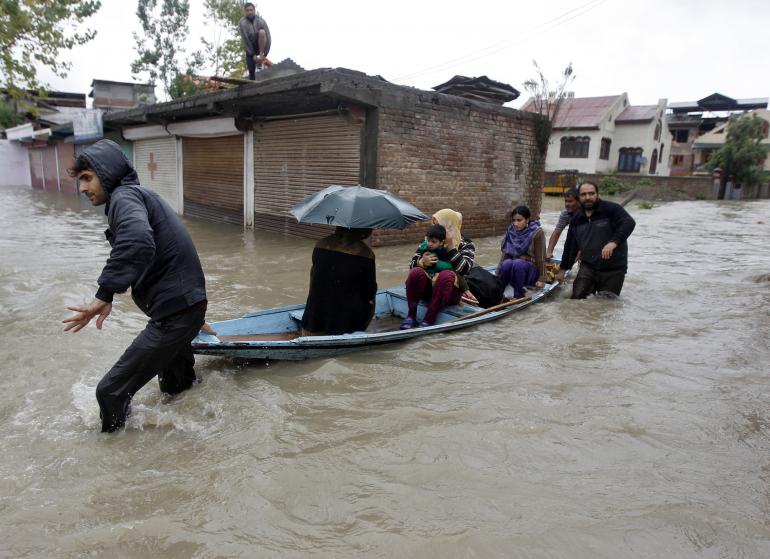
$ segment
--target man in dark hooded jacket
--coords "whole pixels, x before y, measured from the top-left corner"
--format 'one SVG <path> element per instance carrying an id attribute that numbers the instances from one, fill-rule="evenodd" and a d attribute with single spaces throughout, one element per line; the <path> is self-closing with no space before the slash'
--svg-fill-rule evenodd
<path id="1" fill-rule="evenodd" d="M 140 186 L 137 174 L 116 143 L 104 139 L 85 150 L 68 173 L 79 180 L 79 191 L 87 196 L 95 207 L 104 204 L 109 226 L 105 233 L 112 249 L 98 281 L 99 288 L 93 301 L 85 307 L 66 307 L 77 314 L 63 320 L 65 331 L 78 332 L 95 317 L 99 330 L 111 311 L 114 293 L 123 293 L 130 287 L 133 300 L 150 319 L 148 324 L 97 386 L 96 395 L 99 406 L 103 432 L 113 432 L 125 425 L 133 395 L 157 374 L 162 392 L 174 395 L 190 388 L 196 381 L 191 342 L 204 323 L 207 302 L 204 276 L 196 249 L 182 222 L 168 204 L 156 193 Z"/>

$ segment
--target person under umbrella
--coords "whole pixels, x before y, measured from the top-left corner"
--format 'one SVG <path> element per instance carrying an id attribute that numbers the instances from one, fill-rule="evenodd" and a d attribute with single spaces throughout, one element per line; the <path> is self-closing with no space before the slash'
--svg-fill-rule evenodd
<path id="1" fill-rule="evenodd" d="M 366 330 L 374 315 L 377 288 L 374 253 L 364 241 L 371 236 L 372 228 L 404 228 L 410 223 L 427 219 L 426 215 L 417 208 L 392 193 L 360 186 L 349 187 L 332 185 L 300 202 L 288 211 L 301 223 L 336 225 L 335 233 L 317 242 L 313 250 L 309 291 L 302 321 L 303 335 L 337 335 Z"/>
<path id="2" fill-rule="evenodd" d="M 335 335 L 366 330 L 374 314 L 377 288 L 375 265 L 375 256 L 372 249 L 363 241 L 372 234 L 372 229 L 336 227 L 333 234 L 318 241 L 313 250 L 309 292 L 302 320 L 303 335 Z"/>

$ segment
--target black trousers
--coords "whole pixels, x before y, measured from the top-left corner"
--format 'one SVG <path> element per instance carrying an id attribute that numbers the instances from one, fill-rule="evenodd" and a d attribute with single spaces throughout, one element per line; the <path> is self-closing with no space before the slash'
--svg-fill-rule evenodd
<path id="1" fill-rule="evenodd" d="M 135 393 L 157 375 L 161 391 L 168 394 L 177 394 L 191 387 L 197 381 L 194 369 L 194 357 L 190 343 L 199 331 L 205 320 L 206 305 L 205 301 L 183 311 L 160 320 L 151 320 L 145 328 L 126 350 L 117 362 L 98 384 L 96 391 L 96 396 L 102 421 L 102 432 L 113 432 L 124 426 L 130 410 L 130 402 Z"/>
<path id="2" fill-rule="evenodd" d="M 256 63 L 253 59 L 253 57 L 246 54 L 246 62 L 249 74 L 249 80 L 254 81 L 256 76 Z M 258 54 L 259 50 L 258 41 L 253 44 L 254 52 Z M 268 47 L 263 55 L 267 56 L 269 49 Z"/>
<path id="3" fill-rule="evenodd" d="M 578 273 L 573 283 L 572 299 L 583 299 L 598 292 L 609 292 L 619 296 L 624 282 L 626 271 L 621 269 L 617 270 L 600 271 L 591 268 L 585 264 L 581 263 Z"/>

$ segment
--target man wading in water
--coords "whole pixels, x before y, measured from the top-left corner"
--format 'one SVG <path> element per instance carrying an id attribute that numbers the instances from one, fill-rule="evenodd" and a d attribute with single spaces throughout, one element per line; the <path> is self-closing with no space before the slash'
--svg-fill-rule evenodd
<path id="1" fill-rule="evenodd" d="M 66 308 L 77 313 L 63 321 L 65 331 L 78 332 L 95 317 L 98 330 L 112 310 L 113 294 L 125 292 L 130 286 L 133 300 L 150 318 L 149 323 L 99 383 L 96 390 L 103 432 L 114 432 L 125 425 L 133 395 L 157 374 L 161 392 L 173 395 L 190 388 L 196 381 L 191 341 L 203 325 L 207 304 L 204 274 L 193 242 L 178 216 L 158 194 L 140 186 L 137 174 L 116 143 L 103 139 L 83 152 L 68 173 L 79 180 L 79 191 L 87 196 L 95 207 L 104 204 L 109 226 L 105 233 L 112 248 L 98 281 L 99 288 L 93 301 L 85 307 L 71 306 Z"/>
<path id="2" fill-rule="evenodd" d="M 621 205 L 600 199 L 597 184 L 585 180 L 577 187 L 581 208 L 570 221 L 568 233 L 557 278 L 560 283 L 564 280 L 565 271 L 571 269 L 579 252 L 581 256 L 580 269 L 573 283 L 572 299 L 583 299 L 594 293 L 608 294 L 616 296 L 620 295 L 627 269 L 628 249 L 626 241 L 635 228 L 635 221 Z"/>

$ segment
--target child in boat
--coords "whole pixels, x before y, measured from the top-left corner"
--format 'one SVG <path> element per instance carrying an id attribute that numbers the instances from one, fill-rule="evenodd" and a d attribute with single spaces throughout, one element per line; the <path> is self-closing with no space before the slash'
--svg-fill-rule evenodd
<path id="1" fill-rule="evenodd" d="M 434 265 L 427 268 L 423 268 L 426 273 L 434 282 L 439 272 L 446 270 L 453 271 L 452 265 L 449 261 L 448 250 L 445 245 L 447 231 L 445 227 L 439 224 L 433 224 L 427 229 L 425 240 L 418 247 L 416 251 L 416 255 L 419 260 L 425 253 L 434 255 L 438 259 Z M 464 276 L 456 275 L 458 288 L 465 293 L 468 289 L 467 283 Z"/>
<path id="2" fill-rule="evenodd" d="M 446 234 L 446 228 L 438 224 L 434 224 L 429 227 L 426 233 L 425 240 L 417 247 L 416 254 L 422 257 L 425 253 L 432 254 L 438 258 L 437 262 L 432 266 L 423 270 L 433 279 L 437 272 L 445 270 L 452 270 L 452 266 L 448 261 L 447 250 L 445 246 Z"/>

